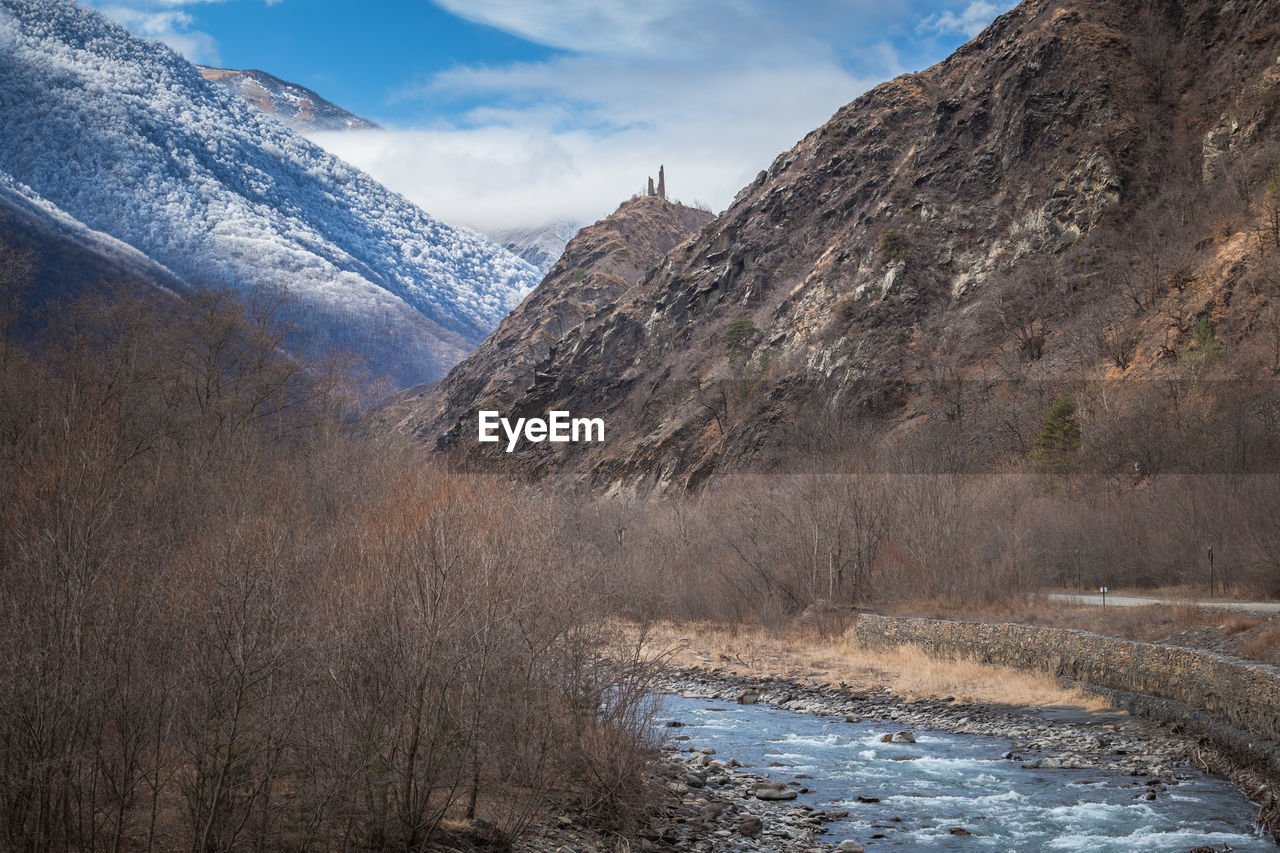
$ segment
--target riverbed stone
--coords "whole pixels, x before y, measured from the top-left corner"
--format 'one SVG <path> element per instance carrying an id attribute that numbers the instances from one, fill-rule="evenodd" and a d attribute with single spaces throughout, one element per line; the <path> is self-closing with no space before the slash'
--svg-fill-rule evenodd
<path id="1" fill-rule="evenodd" d="M 771 801 L 781 801 L 794 800 L 798 795 L 798 791 L 776 782 L 756 784 L 753 792 L 757 799 Z"/>

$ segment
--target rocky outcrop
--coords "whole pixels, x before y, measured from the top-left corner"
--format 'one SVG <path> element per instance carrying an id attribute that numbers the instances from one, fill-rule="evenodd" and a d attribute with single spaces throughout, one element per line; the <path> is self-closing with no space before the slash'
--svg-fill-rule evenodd
<path id="1" fill-rule="evenodd" d="M 469 459 L 489 459 L 475 442 L 478 410 L 491 409 L 507 415 L 527 412 L 522 400 L 543 377 L 546 368 L 562 356 L 566 344 L 590 333 L 606 311 L 619 301 L 630 297 L 639 282 L 678 244 L 688 240 L 713 217 L 708 212 L 669 202 L 657 196 L 641 196 L 627 201 L 606 219 L 581 229 L 566 246 L 563 255 L 539 285 L 469 357 L 455 367 L 437 387 L 427 394 L 408 395 L 389 411 L 400 428 L 434 442 L 441 448 L 456 448 Z"/>
<path id="2" fill-rule="evenodd" d="M 198 66 L 199 72 L 205 79 L 242 97 L 254 107 L 301 132 L 379 129 L 378 125 L 323 98 L 311 89 L 283 80 L 265 72 L 254 69 L 238 70 Z"/>

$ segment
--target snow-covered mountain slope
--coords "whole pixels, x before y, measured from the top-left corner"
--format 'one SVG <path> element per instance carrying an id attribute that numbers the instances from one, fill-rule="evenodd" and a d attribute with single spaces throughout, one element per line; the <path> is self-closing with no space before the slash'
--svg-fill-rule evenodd
<path id="1" fill-rule="evenodd" d="M 69 296 L 102 283 L 127 283 L 179 292 L 188 286 L 165 268 L 134 248 L 108 235 L 90 229 L 9 176 L 0 174 L 0 243 L 6 249 L 13 249 L 28 254 L 32 262 L 33 283 L 39 292 L 30 295 L 29 302 L 38 303 L 47 299 Z"/>
<path id="2" fill-rule="evenodd" d="M 202 76 L 242 97 L 253 106 L 302 132 L 318 130 L 327 131 L 378 129 L 378 125 L 325 99 L 309 88 L 283 80 L 265 72 L 256 69 L 236 70 L 197 66 Z"/>
<path id="3" fill-rule="evenodd" d="M 506 249 L 535 266 L 544 277 L 561 257 L 569 241 L 577 234 L 581 227 L 579 223 L 563 221 L 540 227 L 510 229 L 490 232 L 489 236 Z"/>
<path id="4" fill-rule="evenodd" d="M 537 270 L 476 233 L 447 226 L 230 93 L 203 79 L 198 70 L 161 44 L 136 38 L 98 13 L 65 0 L 0 0 L 0 170 L 87 227 L 124 241 L 191 284 L 284 285 L 297 296 L 297 316 L 318 346 L 337 343 L 360 351 L 404 385 L 435 378 L 480 341 L 538 280 Z"/>

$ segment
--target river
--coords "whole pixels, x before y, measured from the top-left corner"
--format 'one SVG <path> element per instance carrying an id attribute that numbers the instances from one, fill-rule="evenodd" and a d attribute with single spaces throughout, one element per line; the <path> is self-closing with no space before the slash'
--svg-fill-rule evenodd
<path id="1" fill-rule="evenodd" d="M 712 747 L 721 759 L 735 758 L 755 771 L 811 790 L 795 802 L 828 811 L 849 810 L 849 817 L 831 822 L 826 839 L 834 843 L 849 837 L 872 849 L 1051 851 L 1188 851 L 1199 846 L 1275 852 L 1277 846 L 1254 831 L 1252 823 L 1258 808 L 1229 783 L 1188 768 L 1179 768 L 1174 779 L 1126 776 L 1109 769 L 1024 769 L 1034 756 L 1006 757 L 1016 745 L 1001 738 L 916 730 L 916 744 L 885 744 L 880 737 L 894 730 L 892 724 L 870 721 L 855 723 L 757 705 L 728 704 L 702 698 L 664 697 L 661 721 L 678 720 L 685 726 L 663 730 L 677 747 Z"/>

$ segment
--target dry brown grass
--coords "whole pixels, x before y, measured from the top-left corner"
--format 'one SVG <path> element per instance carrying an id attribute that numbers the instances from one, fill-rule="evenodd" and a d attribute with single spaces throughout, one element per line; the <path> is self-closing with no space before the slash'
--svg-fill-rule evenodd
<path id="1" fill-rule="evenodd" d="M 1225 614 L 1217 624 L 1217 628 L 1227 636 L 1232 636 L 1254 628 L 1266 621 L 1265 617 L 1257 614 L 1236 612 Z"/>
<path id="2" fill-rule="evenodd" d="M 1250 638 L 1239 648 L 1244 656 L 1255 660 L 1272 663 L 1280 663 L 1280 625 L 1267 627 Z"/>
<path id="3" fill-rule="evenodd" d="M 794 625 L 778 631 L 757 628 L 697 622 L 681 624 L 664 623 L 648 626 L 647 646 L 654 650 L 670 651 L 672 664 L 679 666 L 717 666 L 739 674 L 752 676 L 781 675 L 847 684 L 851 689 L 867 691 L 887 690 L 906 700 L 952 698 L 961 702 L 1033 706 L 1056 705 L 1079 706 L 1094 710 L 1109 707 L 1101 700 L 1078 689 L 1063 688 L 1050 676 L 960 660 L 943 660 L 931 658 L 916 646 L 881 652 L 864 649 L 844 637 L 822 637 L 816 630 Z"/>

